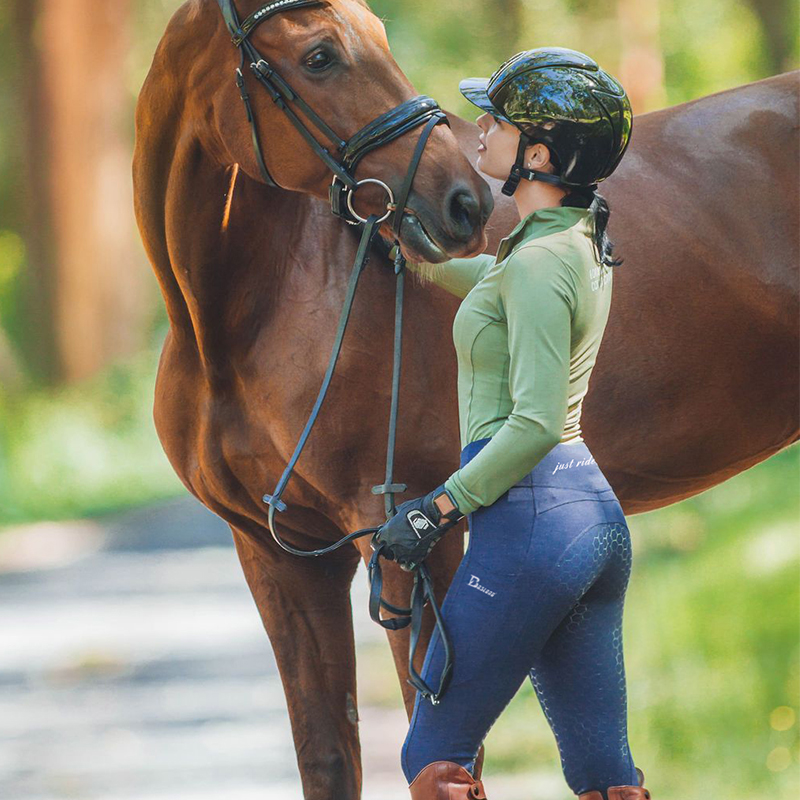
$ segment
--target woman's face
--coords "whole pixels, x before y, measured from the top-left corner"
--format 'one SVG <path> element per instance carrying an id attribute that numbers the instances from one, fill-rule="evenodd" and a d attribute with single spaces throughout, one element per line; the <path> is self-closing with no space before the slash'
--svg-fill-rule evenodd
<path id="1" fill-rule="evenodd" d="M 477 168 L 486 175 L 502 180 L 507 178 L 510 170 L 516 159 L 520 132 L 516 127 L 485 112 L 476 121 L 482 131 L 478 151 Z"/>

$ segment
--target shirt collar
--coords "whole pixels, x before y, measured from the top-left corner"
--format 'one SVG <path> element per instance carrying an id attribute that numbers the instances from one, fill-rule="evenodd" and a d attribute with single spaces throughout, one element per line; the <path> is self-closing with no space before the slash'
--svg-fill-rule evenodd
<path id="1" fill-rule="evenodd" d="M 508 236 L 501 240 L 497 251 L 496 263 L 506 258 L 514 248 L 526 241 L 556 233 L 575 226 L 582 232 L 589 236 L 593 234 L 593 216 L 589 209 L 570 206 L 557 206 L 538 209 L 532 212 L 521 220 Z"/>

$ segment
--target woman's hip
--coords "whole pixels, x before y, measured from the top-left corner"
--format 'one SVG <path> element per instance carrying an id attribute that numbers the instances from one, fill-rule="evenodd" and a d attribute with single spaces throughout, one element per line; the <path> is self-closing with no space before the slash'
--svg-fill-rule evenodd
<path id="1" fill-rule="evenodd" d="M 528 487 L 538 489 L 562 489 L 600 493 L 605 493 L 613 490 L 585 442 L 574 444 L 560 443 L 551 449 L 535 466 L 531 471 L 511 487 L 498 500 L 514 500 L 525 496 L 523 492 L 514 491 Z M 463 468 L 491 439 L 485 438 L 470 443 L 462 450 L 460 464 Z"/>
<path id="2" fill-rule="evenodd" d="M 551 563 L 583 532 L 595 526 L 613 522 L 626 522 L 617 497 L 584 442 L 572 445 L 560 444 L 555 446 L 531 471 L 488 506 L 482 506 L 468 516 L 470 538 L 468 556 L 478 575 L 481 568 L 487 573 L 507 577 L 520 574 L 545 563 Z M 474 457 L 490 439 L 470 443 L 462 452 L 462 466 Z"/>

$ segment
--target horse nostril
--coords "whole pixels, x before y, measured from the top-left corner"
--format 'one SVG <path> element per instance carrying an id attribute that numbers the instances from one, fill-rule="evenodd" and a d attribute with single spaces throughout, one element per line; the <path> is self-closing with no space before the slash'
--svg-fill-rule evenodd
<path id="1" fill-rule="evenodd" d="M 453 233 L 457 238 L 465 240 L 471 237 L 478 222 L 480 210 L 478 199 L 470 192 L 463 189 L 457 189 L 451 194 L 448 209 L 450 223 Z"/>

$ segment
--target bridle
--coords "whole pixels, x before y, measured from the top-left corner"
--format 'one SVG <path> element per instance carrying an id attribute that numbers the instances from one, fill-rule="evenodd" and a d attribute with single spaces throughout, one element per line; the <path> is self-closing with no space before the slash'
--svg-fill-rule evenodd
<path id="1" fill-rule="evenodd" d="M 279 12 L 306 7 L 324 5 L 320 0 L 276 0 L 261 7 L 240 23 L 232 0 L 218 0 L 226 25 L 242 56 L 235 77 L 251 129 L 256 158 L 262 178 L 269 186 L 278 187 L 265 165 L 255 118 L 243 76 L 245 57 L 249 58 L 251 71 L 311 147 L 334 174 L 328 194 L 332 212 L 350 224 L 364 226 L 329 362 L 316 402 L 293 454 L 273 493 L 264 495 L 263 500 L 269 506 L 268 525 L 273 538 L 282 549 L 297 556 L 316 557 L 330 552 L 357 538 L 376 532 L 380 526 L 357 530 L 327 547 L 311 551 L 296 549 L 282 540 L 275 529 L 274 514 L 287 508 L 281 497 L 320 410 L 335 368 L 361 273 L 368 263 L 373 240 L 381 224 L 393 214 L 393 229 L 396 246 L 395 260 L 396 288 L 393 373 L 385 481 L 371 489 L 374 494 L 384 494 L 387 520 L 396 513 L 394 494 L 407 490 L 407 484 L 392 481 L 400 378 L 404 278 L 406 262 L 400 251 L 399 236 L 403 216 L 415 174 L 430 135 L 437 124 L 450 123 L 433 98 L 421 95 L 406 101 L 375 118 L 346 141 L 340 138 L 302 99 L 258 52 L 247 38 L 258 25 Z M 370 585 L 369 611 L 372 619 L 387 629 L 396 630 L 410 625 L 409 682 L 435 705 L 439 703 L 449 683 L 453 665 L 452 650 L 434 594 L 430 572 L 424 562 L 415 568 L 410 608 L 397 607 L 382 599 L 382 575 L 379 559 L 382 555 L 382 546 L 374 551 L 368 565 Z M 355 179 L 354 171 L 361 158 L 372 150 L 388 143 L 419 126 L 423 126 L 397 199 L 388 185 L 375 178 Z M 433 691 L 416 671 L 413 662 L 419 638 L 424 607 L 429 602 L 432 607 L 445 651 L 445 660 L 437 693 Z M 385 214 L 360 217 L 353 207 L 353 195 L 359 186 L 369 183 L 380 185 L 389 197 Z M 289 103 L 295 104 L 312 123 L 336 148 L 339 160 L 323 147 L 295 113 Z M 380 606 L 400 617 L 384 619 L 380 617 Z"/>
<path id="2" fill-rule="evenodd" d="M 384 182 L 374 178 L 358 180 L 353 176 L 358 162 L 369 152 L 396 139 L 412 129 L 435 120 L 432 124 L 450 123 L 434 99 L 424 95 L 412 98 L 375 118 L 347 140 L 342 139 L 291 87 L 257 50 L 248 38 L 257 26 L 278 13 L 300 8 L 325 5 L 321 0 L 275 0 L 261 7 L 240 23 L 232 0 L 217 0 L 233 42 L 241 53 L 240 65 L 236 70 L 236 83 L 246 110 L 259 170 L 263 179 L 269 186 L 278 187 L 268 170 L 264 159 L 257 126 L 244 80 L 243 71 L 246 58 L 250 58 L 250 69 L 274 102 L 287 116 L 315 153 L 333 173 L 329 196 L 332 212 L 351 224 L 366 223 L 353 209 L 353 194 L 361 184 L 372 183 L 381 185 L 389 199 L 383 222 L 393 212 L 402 218 L 403 208 L 396 208 L 392 191 Z M 338 160 L 322 145 L 294 111 L 293 104 L 336 149 Z"/>

